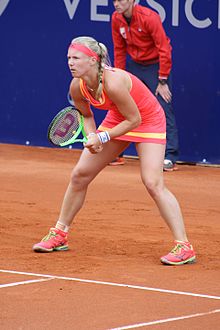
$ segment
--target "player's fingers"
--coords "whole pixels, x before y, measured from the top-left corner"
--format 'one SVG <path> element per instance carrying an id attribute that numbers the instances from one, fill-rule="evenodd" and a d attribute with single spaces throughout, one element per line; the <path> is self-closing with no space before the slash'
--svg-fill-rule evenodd
<path id="1" fill-rule="evenodd" d="M 103 146 L 101 144 L 99 147 L 94 150 L 98 153 L 102 151 L 103 150 Z"/>

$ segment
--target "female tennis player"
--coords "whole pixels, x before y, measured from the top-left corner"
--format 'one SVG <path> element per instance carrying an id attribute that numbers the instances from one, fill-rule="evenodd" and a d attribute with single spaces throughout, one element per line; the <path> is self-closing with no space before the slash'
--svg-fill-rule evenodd
<path id="1" fill-rule="evenodd" d="M 84 148 L 78 162 L 73 170 L 69 184 L 65 194 L 57 223 L 41 241 L 33 246 L 33 250 L 37 252 L 46 252 L 68 250 L 67 233 L 74 218 L 84 203 L 88 186 L 98 173 L 134 141 L 140 162 L 140 168 L 142 181 L 150 195 L 156 203 L 161 215 L 170 229 L 174 238 L 175 246 L 169 253 L 160 259 L 163 264 L 177 265 L 195 262 L 195 252 L 186 235 L 183 219 L 179 205 L 173 194 L 165 187 L 163 177 L 163 166 L 166 138 L 166 124 L 163 110 L 155 97 L 141 81 L 133 75 L 123 70 L 109 67 L 107 47 L 90 37 L 79 37 L 73 39 L 68 49 L 68 65 L 73 77 L 70 87 L 70 94 L 75 106 L 82 114 L 84 118 L 84 128 L 87 135 L 88 141 L 84 143 Z M 108 110 L 107 115 L 97 130 L 90 104 L 98 109 Z"/>

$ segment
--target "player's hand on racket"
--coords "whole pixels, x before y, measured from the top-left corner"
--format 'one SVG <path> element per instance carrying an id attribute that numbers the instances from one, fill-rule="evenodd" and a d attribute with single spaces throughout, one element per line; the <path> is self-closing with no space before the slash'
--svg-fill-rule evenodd
<path id="1" fill-rule="evenodd" d="M 103 150 L 103 146 L 100 141 L 100 139 L 99 139 L 97 134 L 95 133 L 89 133 L 87 137 L 88 140 L 85 142 L 84 143 L 84 147 L 88 148 L 89 151 L 93 154 L 95 154 L 101 152 Z"/>

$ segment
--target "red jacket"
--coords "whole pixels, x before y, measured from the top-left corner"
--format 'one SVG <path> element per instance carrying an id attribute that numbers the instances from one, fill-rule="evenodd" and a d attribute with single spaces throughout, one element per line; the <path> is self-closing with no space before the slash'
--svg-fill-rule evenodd
<path id="1" fill-rule="evenodd" d="M 125 70 L 126 62 L 126 53 L 128 53 L 135 62 L 142 64 L 159 63 L 159 76 L 164 77 L 168 77 L 172 65 L 171 50 L 172 50 L 169 39 L 166 35 L 159 15 L 157 13 L 150 9 L 140 5 L 134 5 L 130 25 L 126 21 L 123 15 L 118 13 L 115 11 L 112 15 L 112 33 L 114 48 L 114 66 Z"/>

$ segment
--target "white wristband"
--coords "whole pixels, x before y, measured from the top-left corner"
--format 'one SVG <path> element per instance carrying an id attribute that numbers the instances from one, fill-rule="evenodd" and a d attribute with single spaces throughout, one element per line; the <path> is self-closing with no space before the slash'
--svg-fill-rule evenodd
<path id="1" fill-rule="evenodd" d="M 102 131 L 104 132 L 101 132 L 97 134 L 101 143 L 103 144 L 109 141 L 110 141 L 110 136 L 108 132 L 106 131 Z"/>

